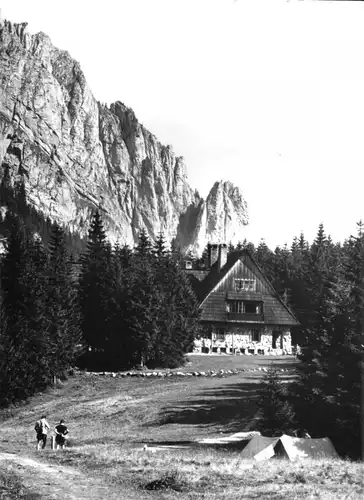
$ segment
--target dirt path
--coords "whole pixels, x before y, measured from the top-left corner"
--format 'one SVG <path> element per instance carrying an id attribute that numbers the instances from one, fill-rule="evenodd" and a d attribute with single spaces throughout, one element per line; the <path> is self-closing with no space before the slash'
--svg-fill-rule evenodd
<path id="1" fill-rule="evenodd" d="M 124 493 L 113 491 L 111 485 L 102 484 L 101 480 L 84 474 L 72 468 L 56 465 L 50 465 L 31 458 L 10 453 L 0 453 L 0 467 L 5 465 L 9 471 L 9 469 L 13 471 L 15 475 L 21 477 L 23 485 L 33 493 L 38 493 L 43 498 L 47 500 L 116 500 L 121 498 L 128 499 L 124 495 Z"/>

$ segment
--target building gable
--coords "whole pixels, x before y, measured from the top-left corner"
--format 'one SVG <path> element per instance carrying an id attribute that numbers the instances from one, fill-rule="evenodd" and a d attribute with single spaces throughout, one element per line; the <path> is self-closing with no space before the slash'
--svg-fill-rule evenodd
<path id="1" fill-rule="evenodd" d="M 280 298 L 257 264 L 248 253 L 244 252 L 236 252 L 221 270 L 217 269 L 211 269 L 212 276 L 206 278 L 205 294 L 200 306 L 202 322 L 211 322 L 224 323 L 232 321 L 243 323 L 259 323 L 263 325 L 268 325 L 296 326 L 298 322 L 293 314 Z"/>

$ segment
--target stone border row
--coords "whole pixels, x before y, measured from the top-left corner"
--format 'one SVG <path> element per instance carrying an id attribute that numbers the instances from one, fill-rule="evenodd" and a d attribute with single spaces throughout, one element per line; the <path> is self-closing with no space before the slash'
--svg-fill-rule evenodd
<path id="1" fill-rule="evenodd" d="M 268 372 L 268 368 L 264 367 L 260 367 L 258 368 L 246 368 L 230 370 L 222 370 L 216 371 L 212 370 L 208 371 L 196 371 L 192 372 L 172 371 L 168 371 L 164 372 L 160 371 L 138 371 L 116 372 L 83 372 L 87 375 L 104 376 L 115 378 L 135 377 L 142 378 L 151 378 L 190 377 L 219 377 L 235 375 L 244 372 Z M 287 368 L 282 368 L 277 370 L 280 372 L 291 372 L 295 370 Z"/>

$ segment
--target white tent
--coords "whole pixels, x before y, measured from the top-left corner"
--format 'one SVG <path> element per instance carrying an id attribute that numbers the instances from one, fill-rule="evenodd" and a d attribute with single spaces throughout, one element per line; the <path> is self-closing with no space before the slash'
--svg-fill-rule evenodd
<path id="1" fill-rule="evenodd" d="M 291 460 L 307 458 L 316 458 L 339 457 L 330 439 L 326 437 L 318 439 L 289 437 L 287 434 L 280 437 L 272 437 L 256 436 L 250 441 L 241 454 L 242 458 L 253 458 L 258 461 L 269 459 L 274 457 L 279 458 L 285 458 Z"/>
<path id="2" fill-rule="evenodd" d="M 312 458 L 316 459 L 327 458 L 337 458 L 338 455 L 330 439 L 326 437 L 317 439 L 305 438 L 299 438 L 283 435 L 274 447 L 275 455 L 284 458 L 291 460 L 306 458 Z"/>
<path id="3" fill-rule="evenodd" d="M 273 449 L 274 446 L 280 438 L 278 437 L 269 437 L 258 435 L 259 436 L 254 436 L 243 450 L 241 454 L 241 458 L 255 458 L 256 455 L 263 452 L 264 450 Z"/>

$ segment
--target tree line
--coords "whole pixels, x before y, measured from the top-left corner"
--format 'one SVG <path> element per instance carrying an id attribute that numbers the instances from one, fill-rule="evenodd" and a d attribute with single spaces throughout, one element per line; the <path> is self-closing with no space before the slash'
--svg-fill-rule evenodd
<path id="1" fill-rule="evenodd" d="M 342 243 L 334 243 L 321 223 L 312 245 L 306 241 L 303 234 L 293 240 L 291 247 L 285 246 L 271 251 L 263 241 L 256 248 L 251 243 L 243 242 L 242 246 L 249 250 L 286 303 L 291 307 L 301 325 L 293 331 L 293 341 L 302 346 L 297 380 L 290 385 L 280 384 L 274 371 L 270 373 L 261 395 L 262 430 L 283 432 L 293 428 L 306 428 L 313 437 L 330 436 L 341 453 L 356 456 L 360 456 L 361 428 L 361 398 L 364 350 L 364 224 L 360 221 L 357 225 L 357 234 L 351 236 Z"/>
<path id="2" fill-rule="evenodd" d="M 86 252 L 81 256 L 79 274 L 79 299 L 81 314 L 81 328 L 86 342 L 90 350 L 81 362 L 103 364 L 112 369 L 134 365 L 148 365 L 148 367 L 175 367 L 183 364 L 184 355 L 192 345 L 198 328 L 198 303 L 189 281 L 181 266 L 181 255 L 168 248 L 161 232 L 154 243 L 150 241 L 145 230 L 140 231 L 137 244 L 134 250 L 125 245 L 121 248 L 118 244 L 112 248 L 106 239 L 100 215 L 96 212 L 91 224 Z"/>
<path id="3" fill-rule="evenodd" d="M 77 291 L 73 278 L 72 268 L 65 247 L 64 232 L 55 225 L 47 252 L 40 239 L 28 230 L 18 217 L 7 214 L 8 229 L 5 255 L 2 255 L 0 270 L 0 405 L 5 406 L 24 399 L 49 385 L 51 381 L 69 367 L 79 355 L 81 339 L 77 301 Z"/>
<path id="4" fill-rule="evenodd" d="M 6 244 L 1 260 L 0 273 L 0 405 L 4 406 L 25 399 L 48 386 L 55 377 L 61 377 L 76 361 L 80 367 L 107 370 L 117 370 L 139 365 L 174 367 L 183 363 L 184 354 L 192 345 L 198 325 L 198 304 L 189 282 L 180 265 L 180 257 L 169 251 L 161 233 L 155 242 L 150 241 L 145 231 L 141 231 L 138 244 L 135 249 L 117 245 L 113 246 L 107 241 L 100 214 L 96 211 L 91 222 L 85 250 L 77 260 L 68 250 L 65 231 L 56 224 L 52 224 L 48 247 L 29 228 L 20 217 L 7 212 L 5 224 Z"/>

